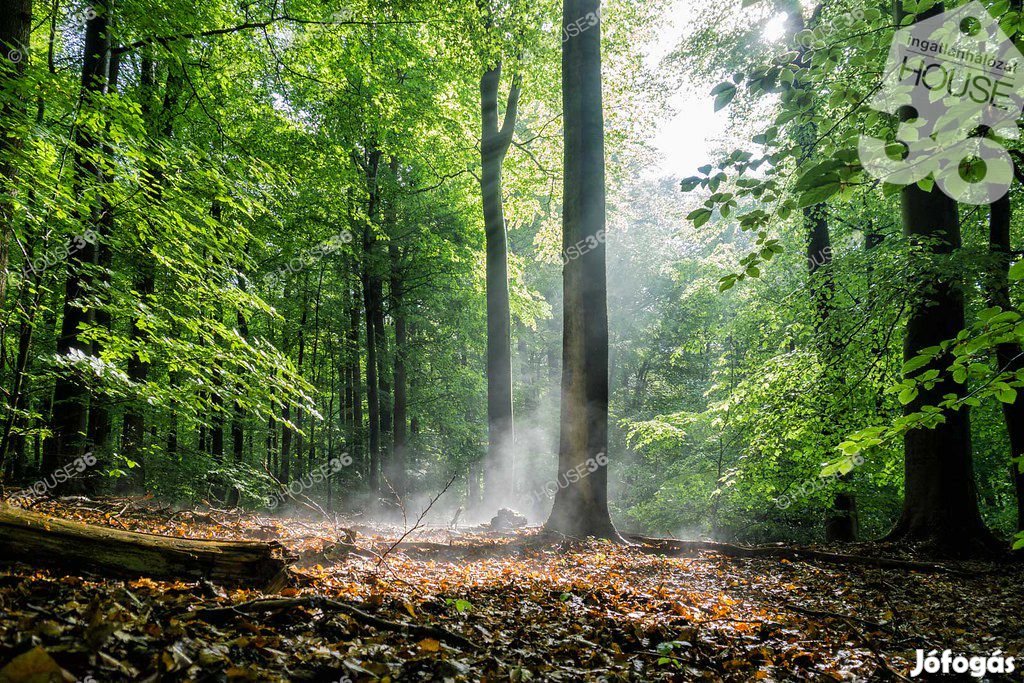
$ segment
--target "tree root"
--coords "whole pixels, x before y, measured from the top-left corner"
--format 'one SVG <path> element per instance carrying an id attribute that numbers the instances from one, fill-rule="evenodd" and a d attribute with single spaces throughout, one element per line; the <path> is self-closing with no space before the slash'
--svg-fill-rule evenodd
<path id="1" fill-rule="evenodd" d="M 963 575 L 977 575 L 977 572 L 967 572 L 940 564 L 881 557 L 832 553 L 809 549 L 769 546 L 748 546 L 706 541 L 683 541 L 671 539 L 652 538 L 636 535 L 626 535 L 629 540 L 642 544 L 636 547 L 639 551 L 651 554 L 688 555 L 701 551 L 715 552 L 730 557 L 748 558 L 771 557 L 799 561 L 818 562 L 832 564 L 847 564 L 930 573 L 945 573 Z"/>

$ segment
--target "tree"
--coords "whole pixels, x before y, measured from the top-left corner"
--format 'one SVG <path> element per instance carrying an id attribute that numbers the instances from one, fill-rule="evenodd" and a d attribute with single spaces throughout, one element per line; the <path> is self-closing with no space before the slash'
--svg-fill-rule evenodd
<path id="1" fill-rule="evenodd" d="M 923 542 L 936 552 L 956 554 L 967 553 L 994 543 L 979 511 L 974 476 L 969 411 L 964 408 L 958 411 L 948 411 L 943 421 L 932 429 L 911 429 L 904 434 L 905 495 L 902 514 L 888 538 Z M 912 183 L 900 190 L 901 217 L 904 236 L 917 248 L 917 259 L 920 264 L 904 339 L 904 361 L 915 359 L 924 350 L 956 337 L 965 328 L 965 306 L 962 285 L 947 257 L 962 247 L 958 204 L 936 186 L 927 191 Z M 905 415 L 917 414 L 922 407 L 938 405 L 949 394 L 964 395 L 967 387 L 954 381 L 947 370 L 952 359 L 946 354 L 939 354 L 928 368 L 939 371 L 940 379 L 930 388 L 924 386 L 904 408 Z M 943 12 L 944 6 L 939 4 L 916 18 L 920 21 Z M 896 14 L 898 22 L 906 14 L 898 4 Z M 903 111 L 904 119 L 910 118 L 910 112 Z"/>
<path id="2" fill-rule="evenodd" d="M 986 283 L 986 301 L 989 306 L 998 307 L 1006 311 L 1013 310 L 1010 294 L 1008 275 L 1012 260 L 1011 238 L 1012 208 L 1010 194 L 1008 193 L 991 204 L 989 220 L 989 248 L 992 261 Z M 1010 471 L 1017 502 L 1016 531 L 1024 531 L 1024 473 L 1021 469 L 1019 459 L 1024 457 L 1024 401 L 1017 394 L 1012 402 L 1000 402 L 1009 440 L 1011 460 Z M 998 368 L 1002 371 L 1021 372 L 1024 368 L 1024 347 L 1019 343 L 1008 342 L 997 345 L 995 357 Z"/>
<path id="3" fill-rule="evenodd" d="M 602 96 L 600 0 L 565 0 L 563 7 L 563 32 L 562 83 L 564 118 L 563 307 L 562 398 L 558 469 L 560 484 L 546 528 L 569 536 L 620 539 L 609 514 L 607 493 L 608 431 L 608 352 L 607 281 L 605 261 L 605 181 L 603 100 Z"/>
<path id="4" fill-rule="evenodd" d="M 508 274 L 508 240 L 503 201 L 502 166 L 514 136 L 522 80 L 518 72 L 513 78 L 500 127 L 498 101 L 502 67 L 500 62 L 483 73 L 480 84 L 482 130 L 481 137 L 481 184 L 486 240 L 487 355 L 488 453 L 485 465 L 484 482 L 485 496 L 496 498 L 503 484 L 514 481 L 515 461 L 513 407 L 512 401 L 511 332 Z"/>
<path id="5" fill-rule="evenodd" d="M 32 0 L 14 0 L 7 5 L 0 20 L 0 178 L 6 187 L 0 188 L 0 305 L 6 298 L 8 260 L 13 218 L 13 203 L 9 197 L 13 193 L 17 166 L 11 157 L 20 147 L 20 138 L 18 133 L 19 119 L 24 115 L 24 105 L 20 89 L 30 48 L 32 15 Z"/>
<path id="6" fill-rule="evenodd" d="M 92 349 L 80 336 L 84 325 L 94 319 L 94 313 L 87 308 L 86 297 L 90 294 L 94 276 L 93 267 L 100 257 L 96 236 L 105 232 L 102 227 L 104 202 L 98 195 L 106 170 L 96 155 L 101 146 L 96 122 L 84 116 L 77 122 L 75 163 L 76 177 L 80 191 L 89 193 L 90 199 L 84 210 L 89 214 L 82 221 L 93 237 L 83 240 L 83 247 L 69 255 L 60 336 L 57 342 L 57 354 L 66 358 L 88 352 Z M 53 393 L 51 421 L 52 437 L 45 443 L 44 468 L 52 470 L 83 454 L 89 446 L 87 439 L 89 420 L 89 391 L 82 377 L 77 377 L 73 369 L 67 368 L 58 376 Z M 80 97 L 83 114 L 99 112 L 109 84 L 111 53 L 109 8 L 98 4 L 85 26 Z"/>

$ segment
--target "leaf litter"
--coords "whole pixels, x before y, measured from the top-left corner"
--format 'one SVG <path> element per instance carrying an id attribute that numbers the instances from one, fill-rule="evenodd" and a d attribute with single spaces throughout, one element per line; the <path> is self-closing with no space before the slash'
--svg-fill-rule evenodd
<path id="1" fill-rule="evenodd" d="M 0 569 L 0 683 L 151 681 L 308 681 L 312 683 L 380 681 L 670 681 L 906 680 L 920 649 L 977 655 L 1024 656 L 1024 572 L 1018 565 L 969 565 L 970 574 L 939 574 L 856 566 L 826 565 L 775 558 L 734 558 L 703 551 L 690 557 L 667 557 L 604 542 L 569 542 L 543 537 L 537 528 L 503 534 L 424 527 L 390 549 L 409 530 L 386 526 L 354 526 L 314 519 L 284 519 L 210 509 L 172 512 L 146 500 L 122 501 L 51 501 L 36 507 L 51 515 L 131 530 L 194 538 L 278 540 L 301 559 L 291 570 L 294 584 L 273 597 L 252 589 L 195 582 L 111 579 L 12 564 Z M 402 628 L 379 628 L 363 616 Z"/>

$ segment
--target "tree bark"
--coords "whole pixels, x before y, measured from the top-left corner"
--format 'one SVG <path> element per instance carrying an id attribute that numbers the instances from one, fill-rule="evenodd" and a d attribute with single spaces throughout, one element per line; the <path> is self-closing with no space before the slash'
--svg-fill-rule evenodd
<path id="1" fill-rule="evenodd" d="M 9 0 L 0 16 L 0 90 L 0 171 L 7 187 L 13 188 L 17 173 L 17 166 L 14 156 L 21 147 L 21 140 L 18 132 L 19 120 L 25 115 L 24 98 L 19 92 L 29 55 L 33 11 L 32 0 Z M 12 189 L 10 194 L 6 192 L 0 194 L 0 305 L 5 301 L 9 255 L 9 244 L 12 234 L 15 203 Z"/>
<path id="2" fill-rule="evenodd" d="M 365 166 L 368 194 L 368 210 L 363 232 L 363 252 L 362 279 L 366 335 L 366 373 L 369 432 L 368 484 L 372 493 L 380 493 L 381 437 L 380 396 L 378 346 L 376 319 L 381 306 L 382 289 L 376 263 L 377 241 L 373 231 L 379 204 L 378 173 L 381 155 L 378 150 L 374 149 L 368 155 Z"/>
<path id="3" fill-rule="evenodd" d="M 348 377 L 350 393 L 346 393 L 346 401 L 350 407 L 350 431 L 348 436 L 349 446 L 353 460 L 362 464 L 365 474 L 369 475 L 368 463 L 363 460 L 364 451 L 363 412 L 360 340 L 360 302 L 361 293 L 358 279 L 353 277 L 350 292 L 349 324 L 347 339 L 346 357 L 348 362 Z"/>
<path id="4" fill-rule="evenodd" d="M 826 204 L 804 207 L 803 213 L 808 271 L 808 287 L 815 316 L 814 321 L 818 351 L 822 357 L 825 391 L 830 392 L 843 383 L 843 378 L 832 370 L 839 358 L 840 352 L 828 324 L 832 314 L 835 284 L 831 267 L 833 255 Z M 807 166 L 817 158 L 819 130 L 817 120 L 817 103 L 813 88 L 805 73 L 811 66 L 811 55 L 805 46 L 799 45 L 797 61 L 801 69 L 794 81 L 794 90 L 807 93 L 812 104 L 796 126 L 796 141 L 800 148 L 799 166 Z M 832 506 L 825 516 L 825 536 L 827 542 L 852 542 L 857 539 L 858 521 L 856 501 L 852 493 L 844 489 L 849 481 L 849 474 L 839 478 L 839 488 L 834 495 Z M 793 3 L 790 14 L 794 21 L 797 35 L 809 26 L 815 28 L 821 8 L 820 4 L 813 12 L 809 22 L 804 22 L 801 4 Z M 826 452 L 838 445 L 836 422 L 829 417 L 823 423 L 823 433 Z"/>
<path id="5" fill-rule="evenodd" d="M 55 382 L 50 423 L 52 435 L 47 441 L 43 457 L 43 469 L 52 470 L 86 453 L 87 445 L 89 391 L 73 370 L 67 369 L 59 373 Z M 97 262 L 98 250 L 95 240 L 82 239 L 81 247 L 69 255 L 60 335 L 57 341 L 57 355 L 68 357 L 74 349 L 87 354 L 91 348 L 79 338 L 80 328 L 93 318 L 84 307 L 85 299 L 92 287 L 92 277 L 87 266 Z M 100 107 L 99 100 L 106 91 L 110 64 L 109 15 L 110 3 L 94 5 L 95 15 L 86 23 L 82 67 L 80 105 L 84 113 Z M 76 129 L 75 175 L 79 193 L 88 184 L 99 186 L 103 180 L 104 171 L 93 155 L 100 143 L 90 129 L 79 125 Z M 95 235 L 100 232 L 101 209 L 100 202 L 94 200 L 82 224 Z"/>
<path id="6" fill-rule="evenodd" d="M 967 555 L 994 547 L 995 541 L 980 516 L 974 477 L 969 412 L 965 406 L 961 411 L 947 412 L 943 423 L 932 429 L 912 429 L 904 435 L 905 492 L 902 515 L 888 538 L 922 543 L 927 551 L 942 555 Z M 954 338 L 965 327 L 965 308 L 962 282 L 943 260 L 962 247 L 957 203 L 936 187 L 927 193 L 915 183 L 901 190 L 902 223 L 904 236 L 920 250 L 919 261 L 923 266 L 912 282 L 914 289 L 904 342 L 904 361 L 914 358 L 924 349 Z M 939 404 L 949 394 L 964 396 L 966 388 L 952 380 L 948 371 L 951 359 L 939 356 L 928 368 L 939 369 L 942 379 L 930 390 L 921 387 L 918 396 L 903 409 L 905 414 L 918 413 L 923 406 Z M 942 12 L 944 8 L 940 3 L 917 18 L 918 22 Z M 897 2 L 897 21 L 902 19 L 902 6 Z"/>
<path id="7" fill-rule="evenodd" d="M 507 230 L 503 204 L 502 166 L 513 139 L 521 88 L 520 75 L 515 75 L 508 95 L 503 122 L 499 128 L 498 104 L 502 67 L 500 63 L 484 73 L 480 82 L 482 127 L 481 142 L 481 186 L 486 242 L 487 361 L 488 413 L 488 450 L 484 473 L 484 492 L 496 506 L 502 506 L 514 499 L 515 467 L 514 428 L 512 392 L 510 309 L 507 258 Z"/>
<path id="8" fill-rule="evenodd" d="M 306 328 L 308 320 L 309 298 L 309 280 L 308 271 L 304 278 L 302 307 L 298 330 L 298 345 L 297 370 L 299 377 L 303 376 L 305 361 L 306 335 Z M 304 413 L 301 408 L 296 408 L 296 424 L 297 430 L 293 438 L 295 442 L 294 473 L 294 479 L 300 479 L 303 475 L 304 439 L 302 429 L 304 418 Z"/>
<path id="9" fill-rule="evenodd" d="M 621 540 L 610 519 L 607 494 L 608 403 L 608 332 L 605 236 L 605 185 L 601 63 L 600 0 L 563 0 L 563 31 L 562 84 L 564 119 L 563 294 L 563 344 L 561 426 L 559 453 L 559 487 L 546 528 L 574 538 L 592 536 Z M 581 19 L 596 23 L 588 29 L 577 33 Z"/>
<path id="10" fill-rule="evenodd" d="M 111 275 L 113 263 L 113 252 L 111 244 L 115 227 L 115 208 L 108 195 L 100 200 L 99 235 L 96 251 L 97 276 L 99 280 L 98 293 L 98 304 L 92 313 L 94 324 L 109 333 L 112 326 L 110 294 Z M 103 462 L 107 457 L 112 427 L 109 398 L 101 391 L 93 393 L 90 403 L 88 422 L 88 440 L 92 449 Z M 110 141 L 111 123 L 107 120 L 102 147 L 103 157 L 108 165 L 103 171 L 103 182 L 108 185 L 113 183 L 112 165 L 115 153 Z M 117 92 L 120 68 L 120 56 L 113 52 L 109 59 L 106 93 Z M 102 357 L 103 343 L 97 340 L 92 342 L 91 355 L 97 358 Z"/>
<path id="11" fill-rule="evenodd" d="M 1011 302 L 1008 273 L 1013 259 L 1010 235 L 1012 212 L 1010 197 L 1008 193 L 990 206 L 990 257 L 992 261 L 986 284 L 986 299 L 989 306 L 996 306 L 1008 311 L 1014 310 Z M 1024 462 L 1018 459 L 1024 458 L 1024 401 L 1019 397 L 1011 404 L 1001 404 L 1010 444 L 1010 475 L 1013 481 L 1017 504 L 1016 531 L 1024 531 L 1024 473 L 1021 468 Z M 999 344 L 996 350 L 996 359 L 1000 371 L 1018 372 L 1024 369 L 1024 349 L 1017 343 Z"/>
<path id="12" fill-rule="evenodd" d="M 194 540 L 131 532 L 79 523 L 43 515 L 0 504 L 0 558 L 41 565 L 56 566 L 74 572 L 85 570 L 105 576 L 111 575 L 128 578 L 146 577 L 169 580 L 206 580 L 262 588 L 287 583 L 286 570 L 293 558 L 276 542 Z"/>
<path id="13" fill-rule="evenodd" d="M 169 64 L 162 102 L 158 109 L 156 102 L 157 92 L 156 73 L 157 63 L 153 60 L 150 49 L 145 49 L 141 60 L 139 96 L 143 118 L 151 134 L 157 139 L 168 140 L 173 136 L 173 110 L 177 104 L 182 84 L 173 67 Z M 144 407 L 137 404 L 130 404 L 126 409 L 123 420 L 122 433 L 122 448 L 125 456 L 132 461 L 141 463 L 145 429 L 145 418 Z M 146 305 L 155 292 L 156 265 L 150 252 L 151 244 L 149 240 L 143 240 L 139 245 L 139 259 L 133 281 L 133 286 L 141 304 Z M 163 203 L 164 173 L 159 163 L 150 167 L 148 180 L 144 185 L 147 200 L 152 207 Z M 148 381 L 150 365 L 140 354 L 136 353 L 128 360 L 127 369 L 129 379 L 138 384 Z M 132 322 L 131 341 L 137 344 L 143 343 L 147 335 L 137 316 Z M 157 230 L 151 228 L 150 234 L 155 234 Z"/>
<path id="14" fill-rule="evenodd" d="M 393 354 L 393 438 L 387 476 L 397 496 L 404 497 L 407 492 L 406 478 L 407 438 L 407 375 L 406 363 L 407 343 L 407 324 L 401 270 L 401 257 L 397 227 L 398 159 L 392 158 L 390 165 L 393 187 L 392 197 L 389 202 L 387 221 L 390 232 L 388 249 L 389 261 L 391 309 L 395 332 L 395 344 Z"/>

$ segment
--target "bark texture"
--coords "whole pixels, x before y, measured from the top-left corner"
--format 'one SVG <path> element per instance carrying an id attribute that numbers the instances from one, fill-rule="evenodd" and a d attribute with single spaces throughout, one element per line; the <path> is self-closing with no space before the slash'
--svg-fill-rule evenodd
<path id="1" fill-rule="evenodd" d="M 31 512 L 0 504 L 0 560 L 59 567 L 73 572 L 86 571 L 129 578 L 144 577 L 171 580 L 206 580 L 264 588 L 276 584 L 283 585 L 287 566 L 294 559 L 276 542 L 194 540 L 131 532 L 78 523 Z"/>
<path id="2" fill-rule="evenodd" d="M 565 0 L 563 7 L 563 71 L 562 80 L 565 148 L 563 228 L 564 287 L 561 427 L 559 453 L 559 487 L 546 528 L 571 537 L 593 536 L 621 540 L 609 516 L 607 493 L 608 401 L 608 335 L 606 259 L 604 238 L 606 217 L 603 106 L 602 102 L 600 0 Z M 593 22 L 586 30 L 580 30 L 580 20 Z"/>
<path id="3" fill-rule="evenodd" d="M 512 500 L 511 486 L 514 482 L 515 462 L 512 390 L 510 304 L 508 281 L 507 229 L 503 205 L 502 166 L 513 139 L 521 87 L 518 75 L 513 79 L 505 109 L 503 121 L 499 122 L 498 104 L 502 67 L 500 63 L 484 73 L 480 83 L 482 124 L 481 147 L 481 185 L 486 241 L 487 360 L 488 414 L 488 451 L 484 472 L 484 494 L 499 506 Z"/>

